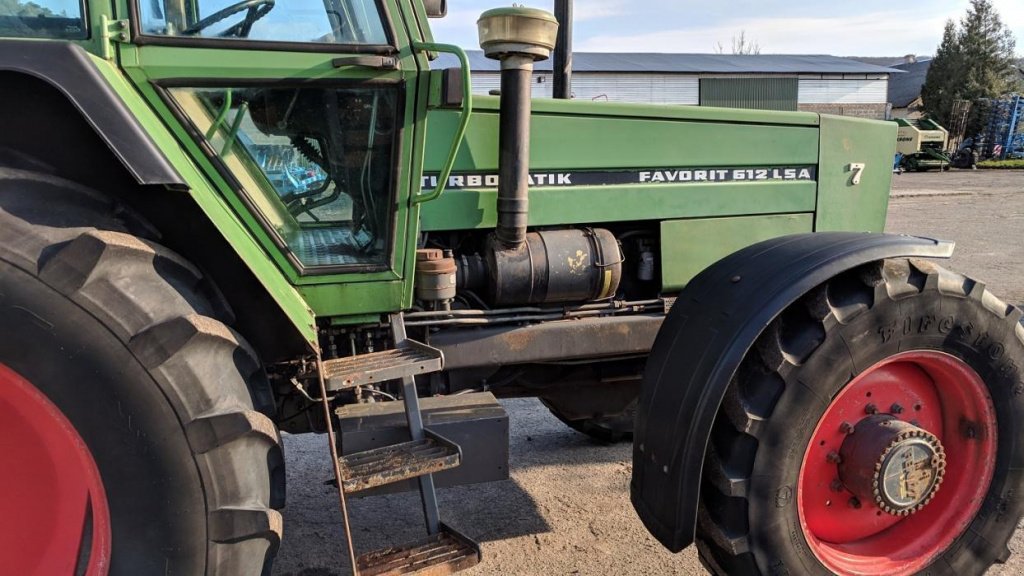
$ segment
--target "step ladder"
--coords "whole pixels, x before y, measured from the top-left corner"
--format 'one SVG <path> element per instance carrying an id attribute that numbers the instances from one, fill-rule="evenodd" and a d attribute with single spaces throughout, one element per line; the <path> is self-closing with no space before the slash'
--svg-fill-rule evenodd
<path id="1" fill-rule="evenodd" d="M 441 522 L 432 474 L 458 466 L 462 457 L 460 446 L 424 428 L 416 389 L 415 376 L 438 371 L 443 367 L 443 354 L 438 350 L 407 338 L 402 314 L 390 315 L 395 349 L 318 362 L 321 396 L 350 562 L 354 576 L 389 576 L 405 574 L 438 575 L 451 574 L 478 564 L 481 557 L 479 545 Z M 409 441 L 340 457 L 338 453 L 328 393 L 398 379 L 402 381 L 403 399 L 410 437 Z M 347 496 L 376 487 L 406 480 L 417 477 L 426 527 L 426 537 L 412 543 L 357 555 L 354 548 L 348 510 Z"/>

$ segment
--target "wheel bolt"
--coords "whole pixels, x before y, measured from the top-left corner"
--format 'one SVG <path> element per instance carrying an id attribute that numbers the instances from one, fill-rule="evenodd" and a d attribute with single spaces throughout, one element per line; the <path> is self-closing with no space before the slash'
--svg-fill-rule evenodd
<path id="1" fill-rule="evenodd" d="M 870 403 L 865 406 L 865 413 L 869 415 L 872 415 L 877 414 L 878 410 L 876 405 L 872 403 Z"/>
<path id="2" fill-rule="evenodd" d="M 844 486 L 840 479 L 836 478 L 830 484 L 830 489 L 834 492 L 840 492 L 843 490 Z"/>
<path id="3" fill-rule="evenodd" d="M 826 458 L 828 462 L 834 464 L 839 464 L 843 461 L 841 455 L 834 451 L 830 451 Z"/>
<path id="4" fill-rule="evenodd" d="M 896 403 L 895 403 L 890 407 L 890 412 L 893 414 L 897 414 L 897 415 L 902 413 L 904 409 L 903 408 L 900 404 Z"/>
<path id="5" fill-rule="evenodd" d="M 855 509 L 860 509 L 862 505 L 861 504 L 860 500 L 856 497 L 851 497 L 848 502 L 849 506 Z"/>
<path id="6" fill-rule="evenodd" d="M 855 426 L 850 423 L 845 421 L 843 421 L 840 427 L 841 432 L 845 434 L 853 434 L 855 430 Z"/>

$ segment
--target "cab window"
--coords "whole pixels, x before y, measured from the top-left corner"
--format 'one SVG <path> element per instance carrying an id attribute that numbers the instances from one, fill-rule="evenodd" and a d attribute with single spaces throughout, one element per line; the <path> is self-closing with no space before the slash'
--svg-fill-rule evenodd
<path id="1" fill-rule="evenodd" d="M 297 43 L 318 43 L 356 45 L 387 45 L 388 41 L 383 16 L 376 0 L 139 0 L 140 31 L 145 35 L 181 38 L 204 38 Z"/>
<path id="2" fill-rule="evenodd" d="M 351 87 L 271 87 L 171 88 L 168 92 L 210 150 L 234 178 L 248 202 L 266 226 L 293 256 L 301 269 L 332 268 L 386 269 L 389 262 L 395 203 L 395 181 L 394 172 L 400 128 L 397 122 L 401 92 L 397 84 L 383 83 Z"/>
<path id="3" fill-rule="evenodd" d="M 83 39 L 88 37 L 84 14 L 84 4 L 77 0 L 0 0 L 0 37 L 71 39 Z"/>

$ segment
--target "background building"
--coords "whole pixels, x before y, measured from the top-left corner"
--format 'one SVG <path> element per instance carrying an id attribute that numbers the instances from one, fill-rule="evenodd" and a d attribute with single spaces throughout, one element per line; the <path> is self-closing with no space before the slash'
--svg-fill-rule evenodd
<path id="1" fill-rule="evenodd" d="M 904 74 L 894 75 L 890 80 L 888 92 L 888 99 L 892 106 L 892 113 L 894 117 L 907 118 L 918 118 L 922 116 L 921 108 L 922 104 L 921 97 L 922 88 L 925 82 L 931 63 L 931 58 L 914 58 L 908 57 L 906 62 L 894 65 L 891 67 L 904 72 Z"/>
<path id="2" fill-rule="evenodd" d="M 574 98 L 601 101 L 737 107 L 776 110 L 800 110 L 872 118 L 886 118 L 889 75 L 902 73 L 890 68 L 827 55 L 754 55 L 578 52 L 573 54 L 573 78 L 572 89 Z M 474 91 L 483 95 L 498 89 L 500 81 L 499 62 L 486 58 L 481 51 L 469 51 Z M 535 98 L 552 97 L 551 61 L 539 62 L 534 75 L 533 94 Z M 443 56 L 434 66 L 440 68 L 458 66 L 453 59 Z"/>

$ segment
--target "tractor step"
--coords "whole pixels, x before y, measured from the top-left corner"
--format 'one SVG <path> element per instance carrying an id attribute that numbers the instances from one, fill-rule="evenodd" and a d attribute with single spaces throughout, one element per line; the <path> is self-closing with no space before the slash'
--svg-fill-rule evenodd
<path id="1" fill-rule="evenodd" d="M 364 385 L 375 384 L 404 377 L 422 375 L 440 371 L 443 366 L 443 356 L 440 350 L 412 340 L 404 340 L 401 346 L 394 349 L 323 361 L 324 378 L 328 391 L 337 391 Z"/>
<path id="2" fill-rule="evenodd" d="M 353 493 L 460 466 L 461 458 L 461 450 L 457 445 L 425 429 L 426 438 L 387 446 L 353 454 L 339 458 L 343 487 L 346 493 Z"/>
<path id="3" fill-rule="evenodd" d="M 479 545 L 441 523 L 439 533 L 413 543 L 398 547 L 393 547 L 360 555 L 357 561 L 359 576 L 392 576 L 408 574 L 439 576 L 451 574 L 472 567 L 479 563 L 481 556 Z"/>

